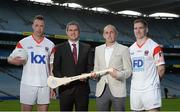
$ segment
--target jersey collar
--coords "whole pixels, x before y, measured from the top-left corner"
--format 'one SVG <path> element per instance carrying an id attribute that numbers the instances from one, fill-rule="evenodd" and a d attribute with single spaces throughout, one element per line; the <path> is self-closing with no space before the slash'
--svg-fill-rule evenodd
<path id="1" fill-rule="evenodd" d="M 136 44 L 139 48 L 143 48 L 141 47 L 147 42 L 148 38 L 140 45 L 138 44 L 136 40 Z"/>
<path id="2" fill-rule="evenodd" d="M 34 41 L 38 44 L 39 44 L 43 41 L 45 36 L 44 35 L 40 41 L 39 39 L 39 41 L 35 39 L 34 35 L 32 33 L 32 37 Z"/>

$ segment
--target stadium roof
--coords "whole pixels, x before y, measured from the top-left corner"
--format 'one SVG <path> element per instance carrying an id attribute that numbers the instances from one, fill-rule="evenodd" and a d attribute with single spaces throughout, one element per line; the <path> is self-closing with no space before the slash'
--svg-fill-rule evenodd
<path id="1" fill-rule="evenodd" d="M 117 12 L 125 10 L 130 10 L 139 12 L 143 14 L 148 15 L 159 12 L 166 13 L 171 13 L 175 14 L 180 15 L 180 0 L 51 0 L 55 3 L 61 3 L 59 4 L 68 3 L 76 3 L 81 5 L 86 8 L 86 7 L 90 8 L 97 7 L 102 7 L 107 9 L 111 11 Z"/>

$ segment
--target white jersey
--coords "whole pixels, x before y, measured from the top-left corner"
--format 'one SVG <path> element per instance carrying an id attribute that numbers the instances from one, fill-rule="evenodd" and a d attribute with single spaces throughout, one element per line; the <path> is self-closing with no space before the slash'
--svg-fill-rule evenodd
<path id="1" fill-rule="evenodd" d="M 51 64 L 53 63 L 53 59 L 50 59 L 51 54 L 53 53 L 54 43 L 52 42 L 48 39 L 44 37 L 40 42 L 38 42 L 34 39 L 33 35 L 31 35 L 19 41 L 16 47 L 17 48 L 22 48 L 26 50 L 28 54 L 28 59 L 26 63 L 23 67 L 23 69 L 21 83 L 24 84 L 32 86 L 47 86 L 47 78 L 49 74 L 49 64 Z"/>
<path id="2" fill-rule="evenodd" d="M 164 64 L 165 64 L 164 57 L 161 49 L 159 45 L 155 42 L 152 39 L 148 38 L 145 43 L 141 46 L 137 46 L 139 45 L 135 42 L 130 48 L 129 47 L 130 51 L 131 58 L 133 69 L 133 73 L 131 81 L 131 89 L 139 91 L 149 90 L 155 88 L 159 88 L 160 86 L 159 76 L 157 70 L 157 66 Z"/>

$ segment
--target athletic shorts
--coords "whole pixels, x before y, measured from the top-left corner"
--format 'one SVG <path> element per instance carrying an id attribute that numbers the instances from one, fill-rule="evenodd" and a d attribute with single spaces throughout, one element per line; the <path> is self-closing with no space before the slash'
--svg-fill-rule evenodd
<path id="1" fill-rule="evenodd" d="M 144 91 L 139 91 L 131 89 L 130 96 L 130 102 L 131 110 L 148 110 L 161 107 L 161 92 L 160 88 L 155 88 L 150 90 Z"/>
<path id="2" fill-rule="evenodd" d="M 50 102 L 50 88 L 46 86 L 40 87 L 42 86 L 31 86 L 23 84 L 21 84 L 20 89 L 20 102 L 23 104 L 33 105 L 36 104 L 49 104 Z"/>

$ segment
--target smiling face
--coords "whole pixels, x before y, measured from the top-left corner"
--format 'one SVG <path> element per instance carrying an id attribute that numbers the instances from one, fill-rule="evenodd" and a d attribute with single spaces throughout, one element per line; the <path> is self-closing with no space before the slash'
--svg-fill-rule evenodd
<path id="1" fill-rule="evenodd" d="M 70 41 L 77 41 L 79 39 L 80 33 L 79 29 L 77 25 L 69 25 L 67 28 L 66 33 Z"/>
<path id="2" fill-rule="evenodd" d="M 147 26 L 142 22 L 140 21 L 136 22 L 134 24 L 134 34 L 136 38 L 137 39 L 141 39 L 147 36 L 148 30 Z"/>
<path id="3" fill-rule="evenodd" d="M 115 28 L 116 27 L 114 27 L 111 25 L 107 25 L 104 29 L 103 36 L 106 41 L 106 44 L 113 44 L 116 40 L 117 36 L 117 32 Z"/>

